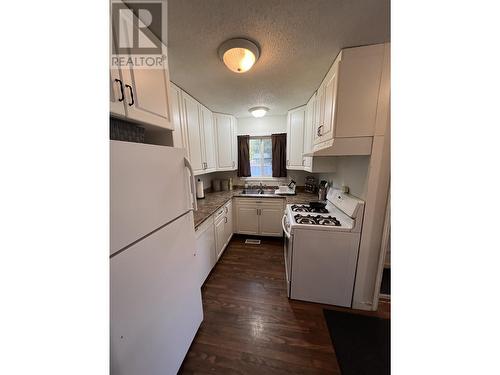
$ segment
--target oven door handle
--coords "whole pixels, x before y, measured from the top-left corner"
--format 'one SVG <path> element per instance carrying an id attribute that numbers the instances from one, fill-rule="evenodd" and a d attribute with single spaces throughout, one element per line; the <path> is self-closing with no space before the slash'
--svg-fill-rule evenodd
<path id="1" fill-rule="evenodd" d="M 286 215 L 287 214 L 283 215 L 282 220 L 282 228 L 285 233 L 285 234 L 289 239 L 291 235 L 290 232 L 288 232 L 285 226 L 285 223 Z"/>

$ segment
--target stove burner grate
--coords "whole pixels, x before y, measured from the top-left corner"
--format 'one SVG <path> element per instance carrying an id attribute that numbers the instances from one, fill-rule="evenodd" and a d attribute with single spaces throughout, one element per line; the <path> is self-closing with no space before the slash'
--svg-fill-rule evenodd
<path id="1" fill-rule="evenodd" d="M 339 220 L 335 217 L 329 216 L 326 217 L 318 215 L 312 216 L 314 215 L 307 215 L 305 216 L 303 215 L 298 214 L 294 216 L 295 220 L 298 224 L 320 225 L 327 226 L 341 226 L 341 224 Z"/>
<path id="2" fill-rule="evenodd" d="M 313 208 L 308 205 L 304 204 L 295 204 L 291 206 L 292 213 L 293 212 L 302 212 L 321 213 L 328 213 L 329 211 L 325 208 Z"/>

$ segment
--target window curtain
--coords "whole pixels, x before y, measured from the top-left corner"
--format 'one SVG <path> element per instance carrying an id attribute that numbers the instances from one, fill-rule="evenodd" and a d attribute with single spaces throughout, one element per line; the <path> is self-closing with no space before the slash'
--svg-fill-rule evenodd
<path id="1" fill-rule="evenodd" d="M 280 134 L 272 134 L 272 177 L 287 177 L 286 160 L 286 133 L 282 133 Z"/>
<path id="2" fill-rule="evenodd" d="M 249 150 L 249 140 L 250 136 L 248 135 L 237 136 L 238 146 L 238 162 L 237 177 L 250 177 L 251 175 L 250 163 Z"/>

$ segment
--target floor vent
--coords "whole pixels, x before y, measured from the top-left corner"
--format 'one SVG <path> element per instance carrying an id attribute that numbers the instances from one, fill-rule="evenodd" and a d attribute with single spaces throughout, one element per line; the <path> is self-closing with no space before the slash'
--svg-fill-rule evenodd
<path id="1" fill-rule="evenodd" d="M 259 245 L 261 244 L 261 240 L 257 239 L 246 239 L 245 242 L 245 244 L 255 245 Z"/>

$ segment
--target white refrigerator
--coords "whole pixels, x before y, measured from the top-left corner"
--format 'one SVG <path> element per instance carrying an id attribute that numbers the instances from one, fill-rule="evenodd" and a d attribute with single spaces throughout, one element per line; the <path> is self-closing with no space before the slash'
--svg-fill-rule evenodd
<path id="1" fill-rule="evenodd" d="M 163 375 L 176 374 L 203 319 L 201 293 L 195 270 L 194 258 L 195 250 L 195 236 L 192 211 L 196 209 L 194 175 L 183 150 L 170 147 L 115 141 L 111 141 L 110 150 L 110 323 L 111 375 Z"/>

